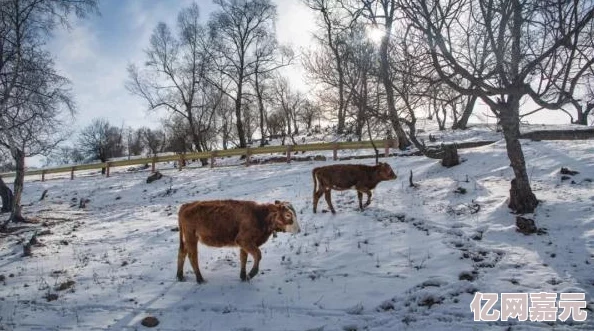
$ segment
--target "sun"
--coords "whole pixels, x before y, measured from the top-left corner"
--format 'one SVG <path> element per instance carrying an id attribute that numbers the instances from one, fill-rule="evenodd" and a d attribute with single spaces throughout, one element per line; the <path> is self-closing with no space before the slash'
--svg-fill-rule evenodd
<path id="1" fill-rule="evenodd" d="M 369 26 L 366 32 L 367 36 L 373 43 L 377 44 L 381 43 L 381 41 L 385 34 L 385 32 L 381 29 L 375 26 Z"/>

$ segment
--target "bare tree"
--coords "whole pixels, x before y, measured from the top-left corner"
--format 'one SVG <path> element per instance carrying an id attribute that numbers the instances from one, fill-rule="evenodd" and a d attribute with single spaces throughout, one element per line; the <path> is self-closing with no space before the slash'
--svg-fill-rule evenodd
<path id="1" fill-rule="evenodd" d="M 314 123 L 314 119 L 321 117 L 321 111 L 319 105 L 315 103 L 308 99 L 304 99 L 301 107 L 302 111 L 298 115 L 298 120 L 305 124 L 306 131 L 312 130 Z"/>
<path id="2" fill-rule="evenodd" d="M 352 111 L 347 110 L 347 112 L 353 120 L 354 130 L 347 130 L 354 133 L 359 141 L 362 139 L 365 125 L 370 116 L 378 116 L 379 108 L 371 113 L 371 105 L 373 97 L 373 92 L 378 93 L 373 82 L 378 70 L 376 63 L 378 63 L 377 50 L 372 41 L 368 36 L 368 32 L 363 24 L 358 23 L 353 26 L 345 40 L 345 52 L 343 52 L 346 82 L 345 87 L 349 90 L 347 100 L 352 100 Z"/>
<path id="3" fill-rule="evenodd" d="M 258 36 L 256 40 L 256 45 L 253 52 L 254 59 L 253 68 L 253 76 L 252 80 L 253 88 L 256 97 L 259 119 L 259 128 L 261 135 L 260 146 L 264 146 L 265 134 L 266 111 L 265 107 L 267 82 L 279 68 L 290 65 L 294 57 L 292 50 L 286 47 L 280 47 L 277 42 L 274 29 Z"/>
<path id="4" fill-rule="evenodd" d="M 242 110 L 246 85 L 252 75 L 262 69 L 255 70 L 256 63 L 262 65 L 263 57 L 259 56 L 259 48 L 267 47 L 264 41 L 269 34 L 273 33 L 276 16 L 276 6 L 268 0 L 251 0 L 247 1 L 227 0 L 214 0 L 215 4 L 219 5 L 219 10 L 214 13 L 209 22 L 217 54 L 214 58 L 218 70 L 228 82 L 228 84 L 221 84 L 216 81 L 211 81 L 224 93 L 234 101 L 235 107 L 235 118 L 240 148 L 246 147 L 246 135 L 243 121 Z"/>
<path id="5" fill-rule="evenodd" d="M 150 155 L 155 156 L 159 153 L 164 151 L 165 143 L 165 133 L 161 130 L 155 130 L 146 127 L 138 130 L 142 133 L 142 139 L 144 144 L 147 148 Z"/>
<path id="6" fill-rule="evenodd" d="M 149 110 L 164 109 L 177 114 L 186 119 L 190 127 L 194 148 L 198 151 L 202 151 L 205 144 L 203 137 L 213 123 L 214 111 L 221 100 L 222 94 L 212 88 L 207 81 L 206 76 L 210 70 L 211 58 L 207 49 L 212 41 L 207 38 L 208 34 L 206 30 L 199 22 L 199 7 L 194 3 L 189 7 L 184 9 L 179 13 L 177 22 L 179 37 L 175 38 L 170 29 L 165 23 L 160 22 L 154 30 L 150 40 L 150 46 L 145 52 L 148 59 L 143 70 L 134 65 L 127 67 L 130 79 L 125 86 L 132 93 L 141 97 L 148 103 Z M 207 164 L 207 159 L 201 159 L 202 165 Z"/>
<path id="7" fill-rule="evenodd" d="M 314 52 L 310 52 L 308 56 L 304 57 L 304 65 L 314 80 L 320 81 L 338 90 L 337 111 L 337 134 L 343 134 L 345 127 L 346 109 L 349 102 L 346 97 L 344 61 L 344 40 L 348 25 L 348 13 L 344 12 L 339 4 L 336 0 L 303 0 L 306 5 L 318 14 L 318 25 L 320 29 L 320 33 L 313 36 L 323 48 Z M 329 61 L 321 60 L 323 58 Z"/>
<path id="8" fill-rule="evenodd" d="M 409 21 L 427 42 L 433 64 L 443 82 L 460 92 L 469 95 L 475 95 L 487 104 L 500 121 L 506 143 L 507 152 L 515 177 L 511 185 L 509 207 L 519 213 L 531 213 L 539 203 L 531 189 L 523 152 L 519 141 L 520 105 L 522 98 L 528 97 L 541 108 L 556 109 L 570 102 L 580 77 L 589 70 L 594 62 L 592 39 L 592 20 L 594 16 L 594 7 L 591 1 L 544 1 L 530 0 L 524 1 L 432 0 L 428 1 L 398 0 L 403 13 Z M 467 59 L 476 57 L 476 45 L 483 45 L 479 52 L 487 55 L 486 68 L 483 74 L 477 75 L 472 66 L 476 61 Z"/>
<path id="9" fill-rule="evenodd" d="M 271 137 L 275 137 L 277 138 L 282 136 L 284 142 L 285 132 L 286 117 L 283 111 L 278 110 L 268 115 L 267 122 L 267 126 Z"/>
<path id="10" fill-rule="evenodd" d="M 93 158 L 102 162 L 106 162 L 111 158 L 120 157 L 124 155 L 123 133 L 121 128 L 110 125 L 109 121 L 105 119 L 99 118 L 93 120 L 91 124 L 82 129 L 79 135 L 77 144 L 79 149 L 88 157 Z M 106 169 L 102 167 L 102 174 L 105 174 Z"/>
<path id="11" fill-rule="evenodd" d="M 142 136 L 143 132 L 142 128 L 138 129 L 134 129 L 130 127 L 125 130 L 125 132 L 127 145 L 128 157 L 132 155 L 141 155 L 144 149 L 145 145 Z"/>
<path id="12" fill-rule="evenodd" d="M 410 143 L 402 127 L 400 117 L 401 115 L 395 105 L 396 101 L 394 94 L 394 84 L 392 80 L 392 73 L 390 69 L 390 57 L 389 50 L 395 23 L 398 19 L 398 11 L 397 0 L 368 0 L 364 1 L 344 0 L 340 0 L 342 4 L 351 11 L 353 17 L 357 19 L 364 19 L 376 29 L 382 33 L 379 50 L 380 65 L 379 74 L 381 80 L 384 88 L 390 121 L 398 139 L 399 149 L 405 149 Z"/>
<path id="13" fill-rule="evenodd" d="M 234 129 L 234 103 L 232 99 L 226 96 L 225 96 L 221 103 L 221 107 L 217 110 L 218 124 L 218 134 L 220 135 L 223 149 L 227 150 L 230 146 L 232 144 L 236 145 L 237 137 L 236 133 Z"/>
<path id="14" fill-rule="evenodd" d="M 77 147 L 69 146 L 61 146 L 54 151 L 46 159 L 44 166 L 50 166 L 61 165 L 82 163 L 85 159 L 84 154 Z"/>
<path id="15" fill-rule="evenodd" d="M 293 139 L 293 135 L 299 134 L 298 117 L 302 104 L 304 100 L 303 96 L 300 92 L 292 90 L 289 86 L 288 78 L 279 75 L 275 78 L 275 82 L 273 86 L 273 97 L 276 104 L 283 113 L 285 117 L 286 133 L 288 135 Z M 295 143 L 294 139 L 292 143 Z"/>
<path id="16" fill-rule="evenodd" d="M 46 39 L 55 26 L 60 23 L 68 25 L 69 15 L 73 12 L 82 17 L 96 9 L 96 1 L 92 0 L 85 1 L 14 0 L 2 2 L 0 9 L 0 147 L 11 155 L 16 165 L 16 173 L 14 185 L 13 209 L 10 218 L 0 227 L 5 228 L 9 222 L 23 220 L 21 213 L 21 199 L 24 183 L 25 157 L 41 154 L 47 154 L 60 142 L 67 136 L 67 130 L 63 130 L 63 120 L 74 113 L 74 104 L 71 98 L 69 88 L 70 82 L 56 72 L 50 54 L 43 50 Z"/>
<path id="17" fill-rule="evenodd" d="M 173 113 L 170 117 L 163 120 L 162 125 L 166 140 L 165 143 L 164 151 L 179 153 L 186 153 L 192 150 L 192 134 L 188 122 L 185 117 L 178 115 L 180 114 Z"/>
<path id="18" fill-rule="evenodd" d="M 588 125 L 588 117 L 594 114 L 594 68 L 589 68 L 580 81 L 577 88 L 580 90 L 577 95 L 572 98 L 571 105 L 575 108 L 576 114 L 575 120 L 570 113 L 564 109 L 561 110 L 569 115 L 573 124 Z"/>

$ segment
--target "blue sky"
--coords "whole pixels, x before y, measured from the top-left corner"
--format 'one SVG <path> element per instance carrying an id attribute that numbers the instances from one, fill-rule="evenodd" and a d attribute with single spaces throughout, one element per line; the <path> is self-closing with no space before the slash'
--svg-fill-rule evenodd
<path id="1" fill-rule="evenodd" d="M 100 16 L 93 16 L 84 20 L 73 20 L 72 29 L 57 30 L 48 46 L 55 59 L 58 70 L 72 81 L 75 98 L 78 108 L 78 113 L 70 128 L 76 130 L 90 123 L 94 117 L 106 117 L 113 125 L 138 127 L 142 126 L 157 127 L 164 111 L 153 114 L 148 114 L 143 100 L 130 94 L 124 87 L 127 76 L 126 68 L 129 63 L 142 64 L 145 58 L 143 51 L 147 46 L 151 32 L 158 22 L 163 21 L 173 26 L 179 11 L 190 4 L 192 0 L 100 0 Z M 273 0 L 278 6 L 277 34 L 281 43 L 289 43 L 298 48 L 308 44 L 313 26 L 313 17 L 306 7 L 298 0 Z M 211 0 L 199 0 L 198 3 L 203 21 L 207 20 L 210 14 L 216 7 Z M 295 85 L 303 85 L 303 80 L 297 68 L 288 73 Z"/>

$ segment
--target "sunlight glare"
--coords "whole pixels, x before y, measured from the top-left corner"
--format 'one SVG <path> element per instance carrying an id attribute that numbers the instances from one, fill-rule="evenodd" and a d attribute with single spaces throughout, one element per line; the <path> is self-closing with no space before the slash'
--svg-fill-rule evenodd
<path id="1" fill-rule="evenodd" d="M 367 37 L 373 42 L 377 44 L 379 44 L 381 41 L 384 35 L 385 34 L 383 30 L 377 27 L 371 26 L 367 28 Z"/>

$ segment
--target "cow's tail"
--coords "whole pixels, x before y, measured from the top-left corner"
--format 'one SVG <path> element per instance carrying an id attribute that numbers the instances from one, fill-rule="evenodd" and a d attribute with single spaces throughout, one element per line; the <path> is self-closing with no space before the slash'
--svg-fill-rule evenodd
<path id="1" fill-rule="evenodd" d="M 179 248 L 177 262 L 177 272 L 176 276 L 179 281 L 184 281 L 183 271 L 183 267 L 187 252 L 185 248 L 184 237 L 184 230 L 182 220 L 182 213 L 187 205 L 185 204 L 180 207 L 178 214 L 178 219 L 179 241 Z"/>
<path id="2" fill-rule="evenodd" d="M 184 251 L 184 245 L 183 231 L 182 227 L 181 222 L 179 222 L 179 240 L 180 242 L 179 247 L 180 251 Z"/>
<path id="3" fill-rule="evenodd" d="M 314 198 L 317 191 L 317 175 L 316 177 L 317 168 L 315 168 L 312 170 L 313 184 L 313 194 Z"/>
<path id="4" fill-rule="evenodd" d="M 183 251 L 185 251 L 184 236 L 184 231 L 183 226 L 181 220 L 181 214 L 184 209 L 186 206 L 186 204 L 183 204 L 180 208 L 179 212 L 178 213 L 178 218 L 179 238 L 179 246 L 180 252 Z"/>

